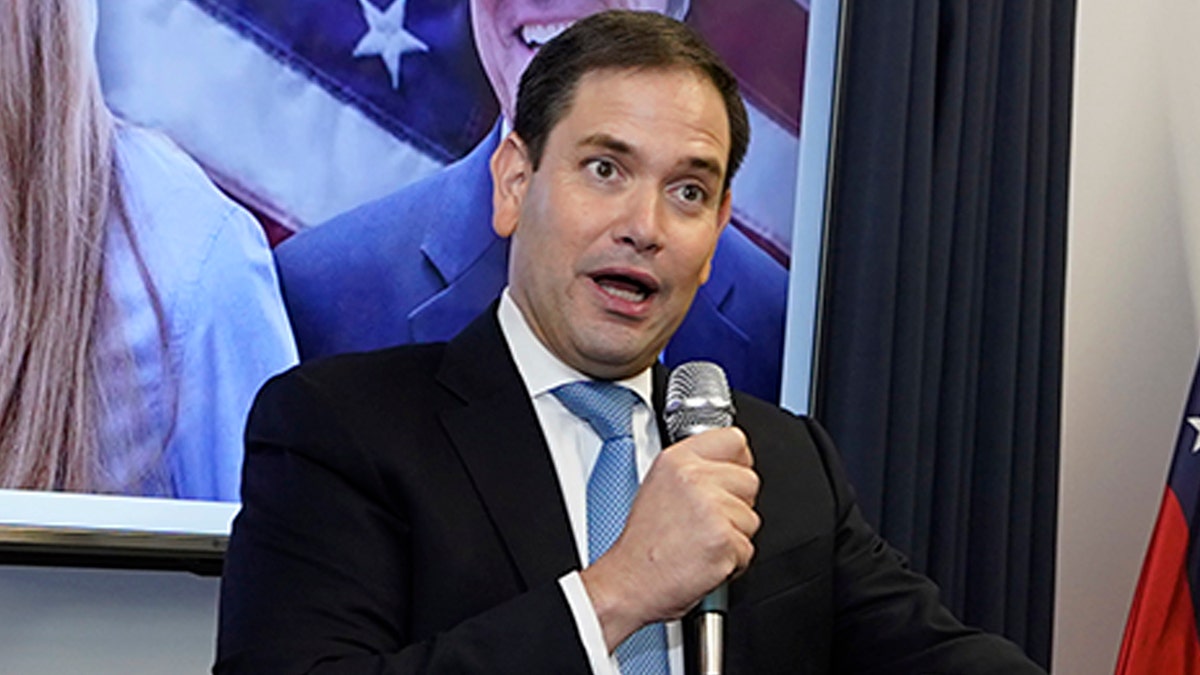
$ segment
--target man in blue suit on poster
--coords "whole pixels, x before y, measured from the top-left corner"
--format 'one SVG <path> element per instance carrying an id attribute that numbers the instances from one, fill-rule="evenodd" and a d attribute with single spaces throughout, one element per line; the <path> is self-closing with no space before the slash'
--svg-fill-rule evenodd
<path id="1" fill-rule="evenodd" d="M 687 12 L 687 0 L 592 0 L 549 4 L 524 0 L 471 0 L 472 28 L 479 57 L 503 112 L 487 136 L 469 154 L 430 176 L 291 238 L 276 249 L 283 292 L 302 359 L 409 343 L 444 341 L 452 337 L 492 303 L 505 285 L 509 242 L 492 232 L 492 186 L 488 163 L 511 119 L 520 76 L 539 46 L 583 16 L 614 7 L 657 11 L 680 18 Z M 665 351 L 663 360 L 670 365 L 701 358 L 721 363 L 733 386 L 774 402 L 779 396 L 787 281 L 787 270 L 735 227 L 726 228 L 719 241 L 708 282 L 700 290 L 689 313 Z"/>

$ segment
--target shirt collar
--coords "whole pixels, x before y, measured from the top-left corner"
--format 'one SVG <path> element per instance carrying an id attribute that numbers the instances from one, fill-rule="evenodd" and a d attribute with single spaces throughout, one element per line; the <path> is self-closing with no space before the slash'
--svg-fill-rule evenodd
<path id="1" fill-rule="evenodd" d="M 561 385 L 573 382 L 596 379 L 582 373 L 563 362 L 538 339 L 515 303 L 507 287 L 502 292 L 498 313 L 498 318 L 502 332 L 531 399 L 535 399 Z M 613 382 L 632 390 L 642 401 L 648 410 L 654 410 L 651 401 L 652 377 L 651 369 L 647 368 L 631 377 Z"/>

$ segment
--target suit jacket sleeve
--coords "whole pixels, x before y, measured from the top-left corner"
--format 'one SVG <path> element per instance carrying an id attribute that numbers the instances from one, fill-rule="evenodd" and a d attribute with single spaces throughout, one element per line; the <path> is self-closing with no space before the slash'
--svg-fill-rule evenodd
<path id="1" fill-rule="evenodd" d="M 247 451 L 242 489 L 243 507 L 236 520 L 224 566 L 216 673 L 587 673 L 587 661 L 566 602 L 556 582 L 529 589 L 431 636 L 414 636 L 411 613 L 414 554 L 402 498 L 392 502 L 381 496 L 388 494 L 350 426 L 340 419 L 324 392 L 301 372 L 295 370 L 268 383 L 255 402 L 246 434 Z"/>
<path id="2" fill-rule="evenodd" d="M 836 503 L 834 594 L 835 616 L 833 654 L 837 672 L 876 675 L 951 673 L 967 675 L 1045 675 L 1043 670 L 1030 661 L 1017 646 L 998 636 L 962 625 L 940 601 L 938 588 L 928 578 L 910 570 L 904 557 L 892 548 L 864 521 L 827 433 L 812 420 L 806 419 L 829 477 Z"/>

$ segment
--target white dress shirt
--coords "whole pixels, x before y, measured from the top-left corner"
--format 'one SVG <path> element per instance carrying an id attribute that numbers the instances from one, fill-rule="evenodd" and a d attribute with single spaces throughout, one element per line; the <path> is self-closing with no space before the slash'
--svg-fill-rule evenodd
<path id="1" fill-rule="evenodd" d="M 580 561 L 586 567 L 588 559 L 587 540 L 586 484 L 603 442 L 587 422 L 571 413 L 551 392 L 560 385 L 592 379 L 562 362 L 539 341 L 505 287 L 499 307 L 498 317 L 501 329 L 533 405 L 548 446 L 562 492 Z M 594 672 L 598 675 L 620 675 L 616 658 L 608 653 L 597 615 L 578 572 L 571 572 L 559 580 Z M 651 401 L 652 380 L 651 369 L 646 370 L 632 377 L 615 383 L 634 391 L 640 400 L 632 415 L 632 430 L 636 449 L 639 480 L 643 479 L 662 447 Z M 682 634 L 680 621 L 667 622 L 668 658 L 672 675 L 683 675 Z"/>

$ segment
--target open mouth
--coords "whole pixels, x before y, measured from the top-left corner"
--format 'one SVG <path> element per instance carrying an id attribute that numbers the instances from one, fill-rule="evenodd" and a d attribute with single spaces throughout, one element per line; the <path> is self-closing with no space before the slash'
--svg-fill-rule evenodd
<path id="1" fill-rule="evenodd" d="M 536 50 L 567 29 L 574 21 L 557 22 L 536 24 L 528 24 L 520 26 L 517 31 L 517 36 L 528 48 Z"/>
<path id="2" fill-rule="evenodd" d="M 602 273 L 594 276 L 593 281 L 607 294 L 617 299 L 628 302 L 639 303 L 645 301 L 658 290 L 656 285 L 651 280 L 623 274 L 613 273 Z"/>

